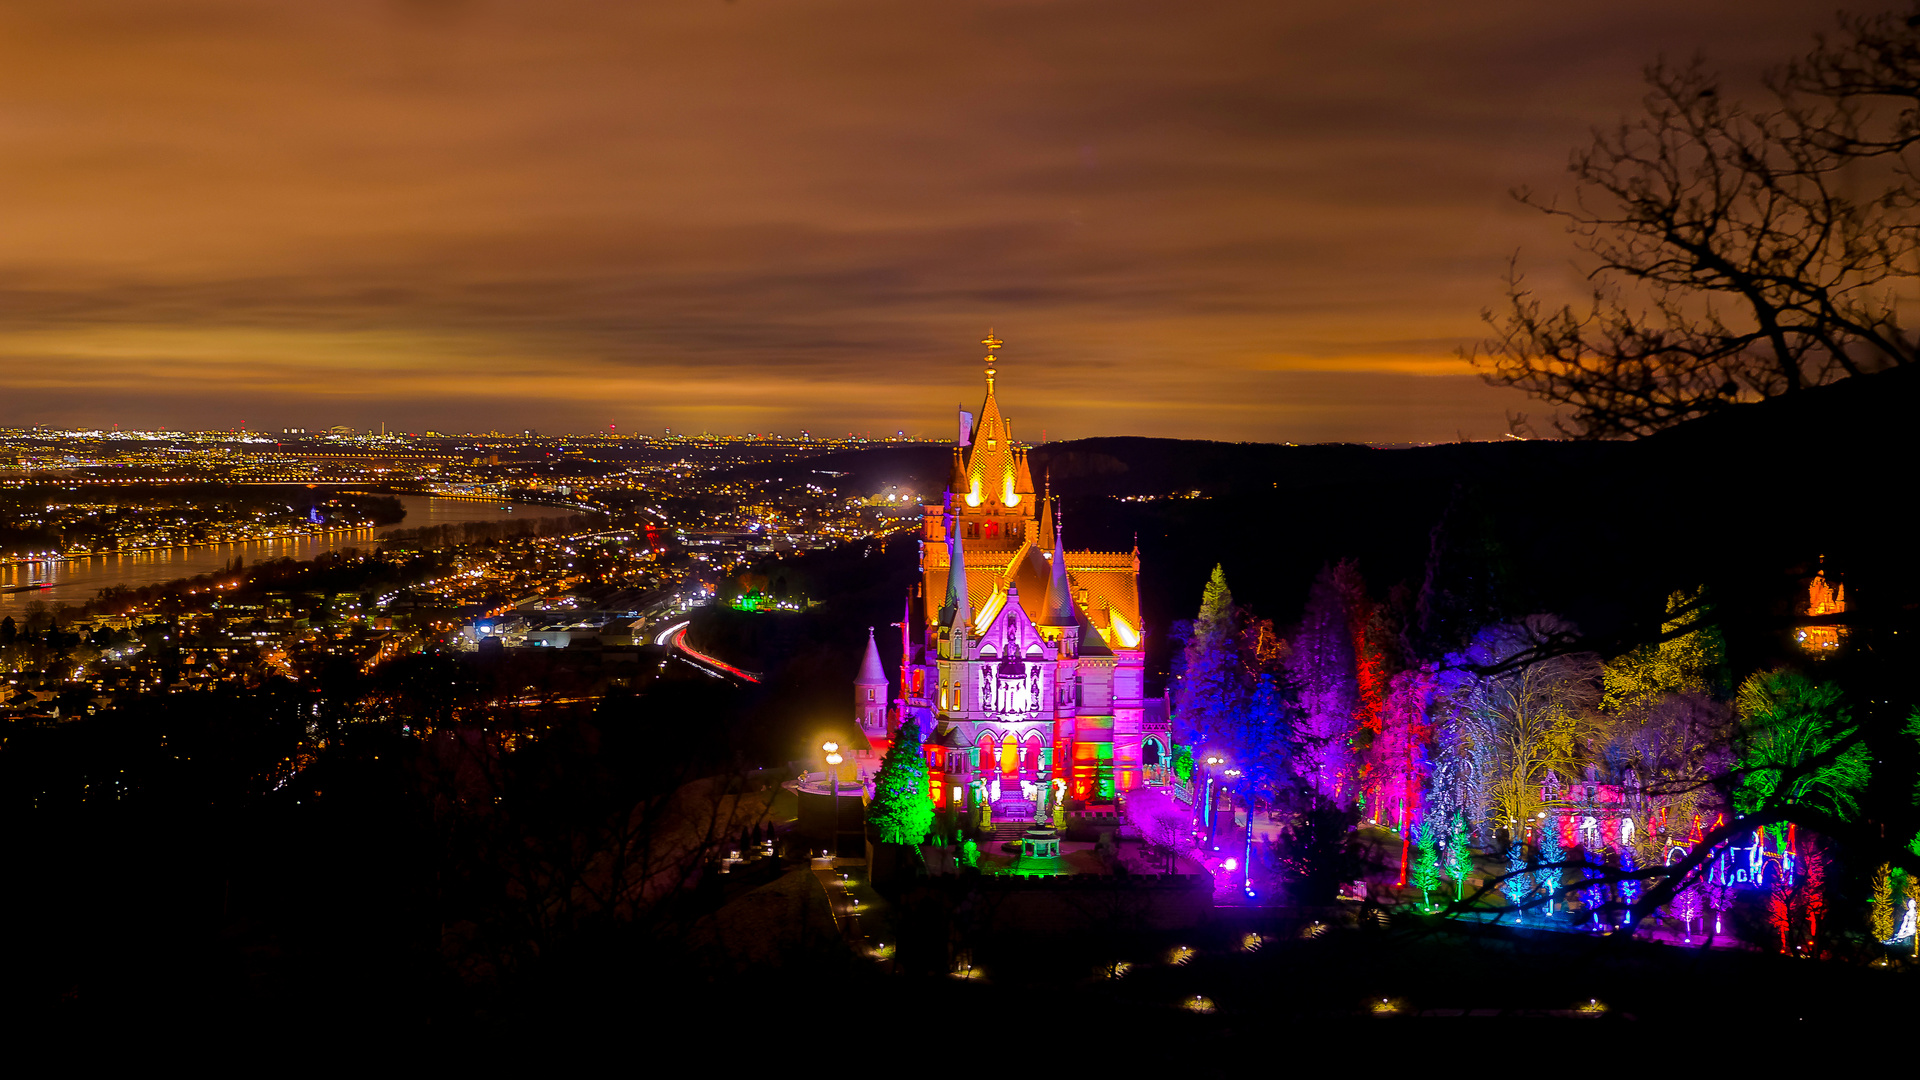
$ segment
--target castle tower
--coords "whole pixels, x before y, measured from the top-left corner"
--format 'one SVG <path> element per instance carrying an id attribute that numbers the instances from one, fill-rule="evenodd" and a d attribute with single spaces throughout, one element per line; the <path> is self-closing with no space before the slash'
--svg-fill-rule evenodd
<path id="1" fill-rule="evenodd" d="M 1107 804 L 1142 783 L 1143 627 L 1140 617 L 1138 552 L 1067 551 L 1049 495 L 1034 484 L 1026 448 L 1017 443 L 996 397 L 1000 340 L 989 333 L 985 363 L 986 395 L 977 416 L 961 411 L 947 492 L 939 504 L 926 504 L 921 534 L 922 605 L 903 666 L 924 690 L 919 698 L 943 747 L 930 753 L 965 756 L 969 806 L 977 795 L 994 801 L 996 820 L 1033 812 L 1038 791 L 1064 787 L 1068 799 L 1091 805 Z"/>
<path id="2" fill-rule="evenodd" d="M 1809 585 L 1806 615 L 1813 617 L 1826 617 L 1844 614 L 1847 610 L 1844 584 L 1831 583 L 1825 573 L 1824 556 L 1821 556 L 1815 577 Z M 1829 653 L 1838 649 L 1844 641 L 1847 627 L 1839 625 L 1820 625 L 1802 628 L 1797 635 L 1800 647 L 1817 654 Z"/>
<path id="3" fill-rule="evenodd" d="M 856 720 L 870 741 L 887 740 L 887 709 L 889 698 L 889 683 L 878 653 L 873 630 L 870 626 L 869 638 L 861 666 L 854 682 Z"/>

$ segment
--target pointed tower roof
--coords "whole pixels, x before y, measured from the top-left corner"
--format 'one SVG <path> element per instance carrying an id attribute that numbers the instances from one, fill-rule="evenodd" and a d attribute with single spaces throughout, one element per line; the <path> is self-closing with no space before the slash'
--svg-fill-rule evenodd
<path id="1" fill-rule="evenodd" d="M 949 564 L 947 579 L 947 595 L 941 611 L 941 624 L 958 629 L 969 627 L 973 618 L 971 602 L 966 575 L 964 548 L 957 529 L 950 529 L 948 534 Z"/>
<path id="2" fill-rule="evenodd" d="M 1052 535 L 1055 528 L 1052 501 L 1050 468 L 1049 466 L 1044 475 L 1043 487 L 1037 494 L 1040 500 L 1039 536 L 1043 539 Z"/>
<path id="3" fill-rule="evenodd" d="M 1062 535 L 1056 517 L 1056 522 L 1046 606 L 1040 621 L 1041 625 L 1062 627 L 1073 626 L 1078 620 L 1078 614 L 1067 572 Z"/>
<path id="4" fill-rule="evenodd" d="M 1112 656 L 1113 654 L 1105 639 L 1091 621 L 1083 615 L 1078 615 L 1077 620 L 1080 632 L 1080 639 L 1077 652 L 1080 657 Z"/>
<path id="5" fill-rule="evenodd" d="M 1005 487 L 1011 486 L 1014 475 L 1014 455 L 1007 423 L 1001 415 L 995 394 L 997 359 L 995 352 L 1003 343 L 991 331 L 983 343 L 989 349 L 985 359 L 986 393 L 967 455 L 965 482 L 958 491 L 969 495 L 969 505 L 977 505 L 982 498 L 1000 498 Z"/>
<path id="6" fill-rule="evenodd" d="M 886 685 L 888 680 L 879 656 L 873 628 L 869 626 L 869 638 L 859 672 L 854 681 L 856 686 L 867 685 Z"/>

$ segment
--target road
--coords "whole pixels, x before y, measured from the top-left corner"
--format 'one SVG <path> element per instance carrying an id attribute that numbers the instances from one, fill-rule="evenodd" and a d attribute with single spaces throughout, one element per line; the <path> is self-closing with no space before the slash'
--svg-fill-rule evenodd
<path id="1" fill-rule="evenodd" d="M 734 677 L 748 683 L 759 683 L 760 677 L 756 674 L 744 671 L 690 647 L 684 640 L 691 621 L 681 621 L 662 630 L 654 639 L 656 644 L 667 646 L 672 650 L 712 674 Z"/>

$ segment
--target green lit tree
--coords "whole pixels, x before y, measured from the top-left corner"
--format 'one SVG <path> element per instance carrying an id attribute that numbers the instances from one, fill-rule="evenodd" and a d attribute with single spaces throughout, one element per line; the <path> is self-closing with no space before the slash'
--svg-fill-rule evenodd
<path id="1" fill-rule="evenodd" d="M 1738 786 L 1733 794 L 1736 812 L 1749 815 L 1763 810 L 1805 806 L 1844 821 L 1853 818 L 1871 773 L 1871 753 L 1862 741 L 1839 689 L 1831 684 L 1817 684 L 1794 671 L 1778 670 L 1754 674 L 1740 688 L 1736 701 L 1744 726 L 1741 739 Z"/>
<path id="2" fill-rule="evenodd" d="M 1463 899 L 1466 879 L 1472 874 L 1473 864 L 1469 828 L 1464 814 L 1456 812 L 1453 818 L 1453 826 L 1447 853 L 1447 871 L 1456 883 L 1456 900 Z"/>
<path id="3" fill-rule="evenodd" d="M 867 817 L 877 830 L 883 843 L 918 844 L 925 838 L 932 825 L 935 811 L 929 794 L 929 778 L 920 734 L 916 722 L 910 720 L 901 726 L 875 777 L 875 795 Z"/>
<path id="4" fill-rule="evenodd" d="M 1411 875 L 1413 883 L 1423 890 L 1423 907 L 1431 906 L 1431 891 L 1439 886 L 1441 878 L 1435 835 L 1436 830 L 1431 824 L 1423 824 L 1419 829 L 1416 855 Z"/>

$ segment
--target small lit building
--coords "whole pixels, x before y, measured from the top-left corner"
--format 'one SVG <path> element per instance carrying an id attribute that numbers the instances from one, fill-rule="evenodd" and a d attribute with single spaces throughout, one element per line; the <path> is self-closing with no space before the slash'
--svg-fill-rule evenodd
<path id="1" fill-rule="evenodd" d="M 1824 573 L 1824 560 L 1809 585 L 1806 615 L 1813 618 L 1827 617 L 1844 614 L 1847 609 L 1844 584 L 1830 583 Z M 1798 644 L 1808 651 L 1818 654 L 1836 651 L 1843 642 L 1846 634 L 1846 627 L 1839 625 L 1815 625 L 1801 628 L 1797 633 Z"/>

